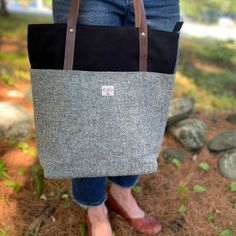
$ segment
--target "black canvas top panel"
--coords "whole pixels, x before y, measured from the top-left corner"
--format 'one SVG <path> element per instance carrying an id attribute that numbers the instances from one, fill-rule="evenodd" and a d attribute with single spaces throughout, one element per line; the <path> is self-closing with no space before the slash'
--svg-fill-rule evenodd
<path id="1" fill-rule="evenodd" d="M 138 29 L 134 27 L 120 27 L 85 25 L 77 25 L 74 63 L 73 70 L 104 71 L 139 71 L 139 46 Z M 28 51 L 31 68 L 36 69 L 63 69 L 65 45 L 66 31 L 67 24 L 63 23 L 56 23 L 54 24 L 32 24 L 28 25 Z M 148 28 L 148 71 L 171 74 L 175 72 L 175 67 L 177 56 L 179 33 L 156 30 Z"/>

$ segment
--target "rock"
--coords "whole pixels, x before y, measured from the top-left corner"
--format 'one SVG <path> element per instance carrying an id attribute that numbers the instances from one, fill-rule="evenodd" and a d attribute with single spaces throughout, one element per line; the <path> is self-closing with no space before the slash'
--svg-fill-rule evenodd
<path id="1" fill-rule="evenodd" d="M 236 125 L 236 114 L 232 114 L 230 115 L 226 118 L 228 122 L 232 123 L 232 124 Z"/>
<path id="2" fill-rule="evenodd" d="M 219 169 L 221 174 L 225 177 L 229 179 L 236 180 L 236 149 L 232 149 L 225 152 L 223 154 L 220 158 L 219 161 Z"/>
<path id="3" fill-rule="evenodd" d="M 182 162 L 187 159 L 186 158 L 186 157 L 180 150 L 172 148 L 169 148 L 163 151 L 163 156 L 166 161 L 171 163 L 171 162 L 174 158 L 177 159 Z"/>
<path id="4" fill-rule="evenodd" d="M 188 150 L 192 151 L 199 150 L 205 143 L 205 134 L 208 128 L 206 124 L 206 123 L 201 120 L 194 118 L 189 118 L 178 122 L 169 128 L 170 133 Z"/>
<path id="5" fill-rule="evenodd" d="M 19 140 L 17 141 L 23 140 L 27 137 L 31 131 L 33 123 L 33 118 L 32 114 L 28 112 L 25 108 L 20 105 L 16 103 L 8 102 L 0 102 L 0 140 Z"/>
<path id="6" fill-rule="evenodd" d="M 170 103 L 169 112 L 168 117 L 167 126 L 170 126 L 179 121 L 184 119 L 188 117 L 188 116 L 192 111 L 194 107 L 195 101 L 192 97 L 188 96 L 182 96 L 184 97 L 180 97 L 172 99 Z"/>
<path id="7" fill-rule="evenodd" d="M 231 130 L 222 133 L 218 135 L 211 140 L 210 140 L 208 144 L 208 148 L 209 150 L 214 152 L 227 150 L 230 149 L 236 148 L 236 130 Z"/>
<path id="8" fill-rule="evenodd" d="M 28 89 L 27 89 L 22 93 L 24 93 L 24 97 L 28 102 L 32 103 L 33 100 L 32 95 L 32 89 L 30 88 Z"/>

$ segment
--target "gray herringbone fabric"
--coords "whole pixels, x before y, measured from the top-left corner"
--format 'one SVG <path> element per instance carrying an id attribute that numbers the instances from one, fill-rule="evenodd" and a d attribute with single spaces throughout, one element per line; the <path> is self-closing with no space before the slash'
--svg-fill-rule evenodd
<path id="1" fill-rule="evenodd" d="M 169 106 L 172 96 L 175 78 L 175 74 L 164 74 L 153 72 L 107 72 L 51 69 L 30 69 L 32 85 L 35 124 L 36 128 L 36 140 L 40 162 L 44 170 L 45 177 L 54 179 L 82 177 L 113 176 L 143 174 L 156 172 L 158 167 L 157 159 L 160 151 L 168 115 Z M 113 96 L 103 96 L 102 86 L 113 86 Z"/>

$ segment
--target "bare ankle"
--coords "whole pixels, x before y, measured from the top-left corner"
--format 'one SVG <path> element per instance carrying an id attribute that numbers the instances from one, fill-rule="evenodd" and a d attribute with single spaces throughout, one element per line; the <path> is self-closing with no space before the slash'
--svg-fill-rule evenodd
<path id="1" fill-rule="evenodd" d="M 131 195 L 131 189 L 133 188 L 125 188 L 120 186 L 116 184 L 114 184 L 112 183 L 110 190 L 110 191 L 113 195 L 114 196 L 125 198 L 129 198 Z"/>
<path id="2" fill-rule="evenodd" d="M 89 217 L 92 218 L 98 218 L 96 219 L 100 218 L 101 219 L 105 217 L 106 219 L 108 215 L 108 211 L 106 206 L 103 202 L 103 204 L 96 206 L 92 206 L 88 208 L 88 212 L 87 212 Z"/>
<path id="3" fill-rule="evenodd" d="M 112 236 L 112 230 L 108 215 L 108 212 L 105 204 L 104 203 L 98 206 L 93 206 L 88 208 L 87 216 L 92 225 L 92 227 L 91 231 L 93 232 L 92 235 L 101 235 Z"/>

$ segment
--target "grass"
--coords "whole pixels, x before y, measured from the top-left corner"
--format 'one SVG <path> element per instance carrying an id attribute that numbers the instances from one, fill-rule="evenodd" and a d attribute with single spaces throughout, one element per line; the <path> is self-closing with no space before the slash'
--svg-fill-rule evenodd
<path id="1" fill-rule="evenodd" d="M 177 71 L 177 77 L 174 96 L 190 95 L 194 97 L 196 101 L 195 108 L 207 113 L 215 112 L 230 111 L 235 110 L 236 104 L 236 42 L 230 41 L 223 42 L 211 39 L 187 38 L 182 37 L 180 45 L 180 56 Z M 8 17 L 0 17 L 0 45 L 1 49 L 0 54 L 0 83 L 10 86 L 20 80 L 29 80 L 29 69 L 30 67 L 28 59 L 26 40 L 27 36 L 27 25 L 39 23 L 41 24 L 54 22 L 51 17 L 28 15 L 12 14 Z M 15 50 L 9 51 L 5 49 L 11 44 L 16 45 Z"/>
<path id="2" fill-rule="evenodd" d="M 236 42 L 230 41 L 219 41 L 210 39 L 188 38 L 181 38 L 180 51 L 180 58 L 178 67 L 178 71 L 180 74 L 180 82 L 184 78 L 188 80 L 188 86 L 187 91 L 193 95 L 196 99 L 198 108 L 205 111 L 214 111 L 231 110 L 236 107 Z"/>
<path id="3" fill-rule="evenodd" d="M 20 79 L 30 80 L 29 73 L 29 67 L 30 67 L 28 59 L 27 46 L 26 42 L 27 36 L 27 28 L 28 24 L 45 23 L 52 23 L 52 18 L 50 17 L 30 15 L 15 14 L 11 14 L 6 17 L 0 16 L 0 49 L 1 47 L 0 54 L 0 84 L 14 84 Z M 14 47 L 14 49 L 10 51 L 7 49 L 10 47 Z M 7 77 L 7 83 L 5 82 Z"/>
<path id="4" fill-rule="evenodd" d="M 38 24 L 45 23 L 52 23 L 52 18 L 48 16 L 42 16 L 27 14 L 11 14 L 7 17 L 0 16 L 0 36 L 19 36 L 25 39 L 26 35 L 26 33 L 27 25 L 33 23 L 31 24 L 35 24 L 40 23 Z"/>

